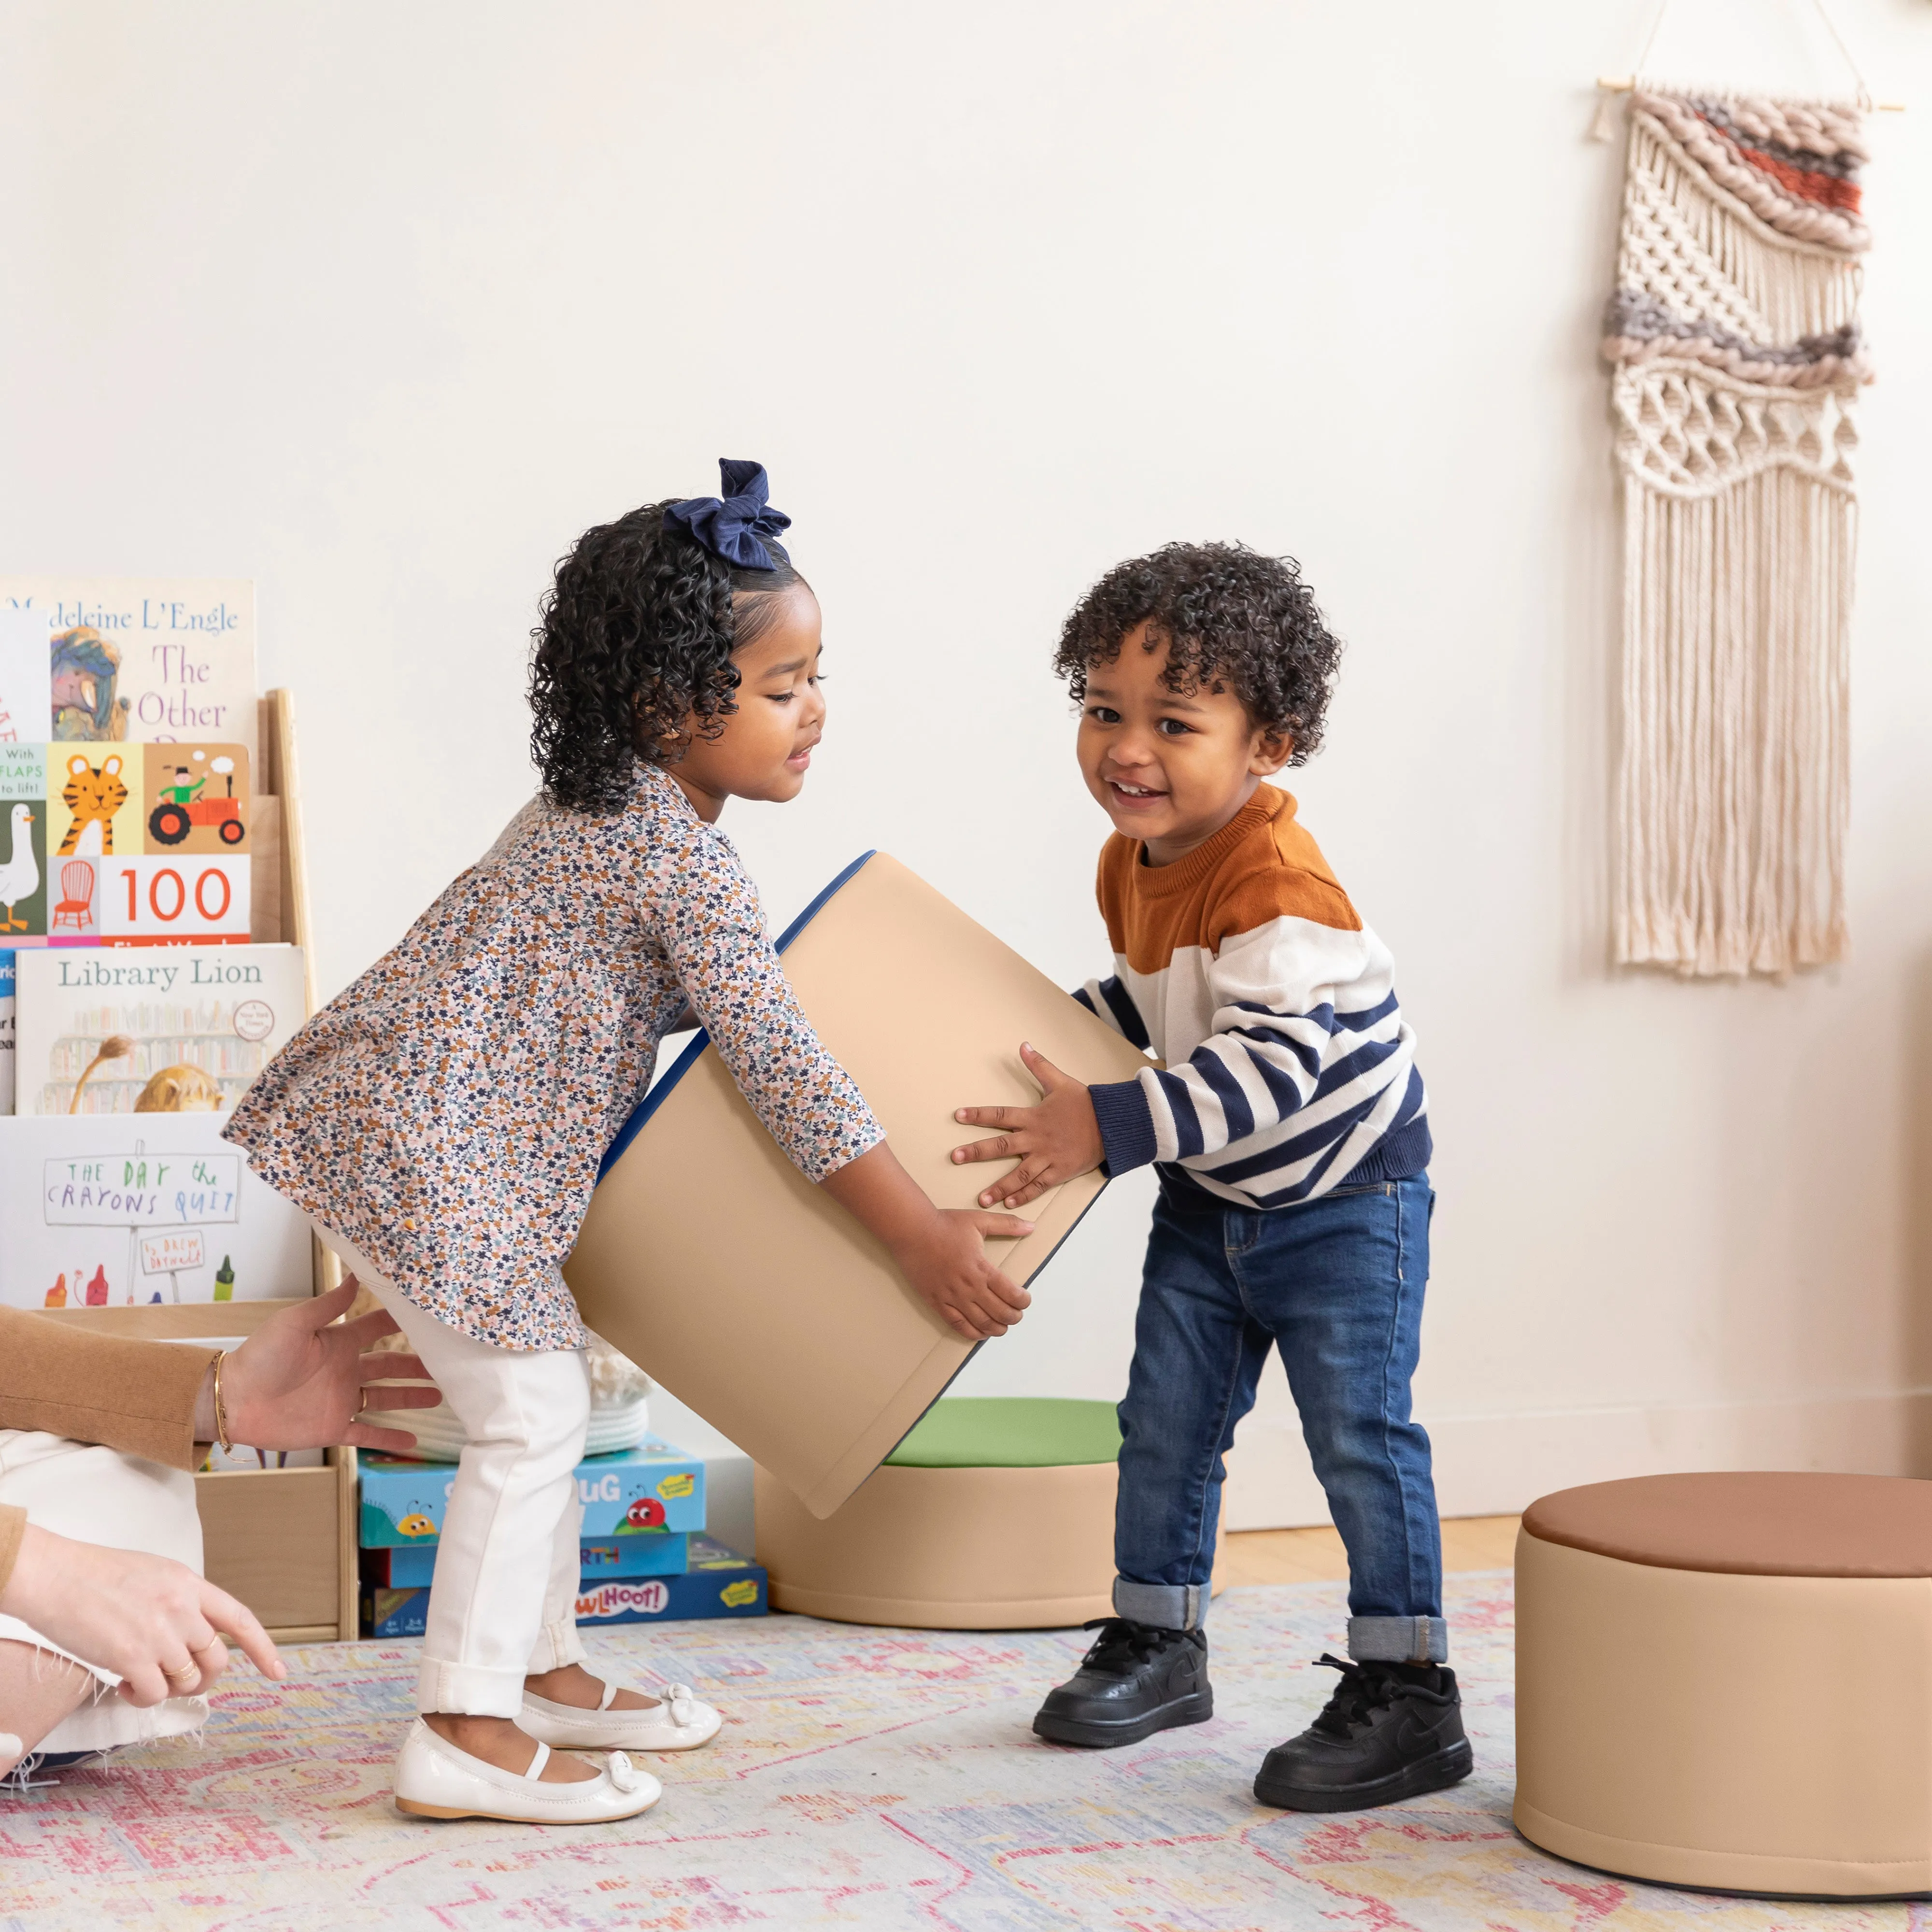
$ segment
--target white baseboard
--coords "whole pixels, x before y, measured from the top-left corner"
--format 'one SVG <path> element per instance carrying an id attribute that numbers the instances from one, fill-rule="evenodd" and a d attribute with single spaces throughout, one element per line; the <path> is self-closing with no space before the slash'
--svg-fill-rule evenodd
<path id="1" fill-rule="evenodd" d="M 1814 1470 L 1916 1476 L 1932 1468 L 1932 1389 L 1876 1395 L 1422 1418 L 1433 1442 L 1438 1510 L 1444 1517 L 1516 1514 L 1541 1494 L 1582 1484 L 1674 1471 L 1723 1468 Z M 1243 1425 L 1228 1461 L 1227 1525 L 1231 1530 L 1302 1526 L 1329 1522 L 1328 1508 L 1294 1423 L 1254 1414 Z"/>

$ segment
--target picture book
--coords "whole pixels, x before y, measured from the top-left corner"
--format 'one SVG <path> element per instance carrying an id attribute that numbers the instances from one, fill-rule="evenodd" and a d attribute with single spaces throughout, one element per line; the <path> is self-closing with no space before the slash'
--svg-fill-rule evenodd
<path id="1" fill-rule="evenodd" d="M 8 856 L 0 859 L 0 939 L 21 947 L 246 944 L 250 937 L 252 893 L 250 757 L 240 742 L 184 740 L 164 744 L 0 743 L 0 812 L 8 821 Z"/>
<path id="2" fill-rule="evenodd" d="M 32 613 L 47 620 L 52 729 L 47 735 L 60 742 L 174 741 L 208 739 L 240 742 L 256 752 L 257 707 L 254 585 L 245 580 L 94 579 L 57 576 L 0 577 L 0 609 Z"/>
<path id="3" fill-rule="evenodd" d="M 304 961 L 301 948 L 281 944 L 144 950 L 50 947 L 16 952 L 15 1112 L 21 1115 L 128 1115 L 227 1112 L 305 1018 Z"/>
<path id="4" fill-rule="evenodd" d="M 0 1114 L 10 1114 L 14 1110 L 16 1033 L 15 956 L 10 950 L 0 949 Z"/>
<path id="5" fill-rule="evenodd" d="M 50 625 L 44 613 L 0 605 L 0 742 L 43 742 L 52 736 L 50 676 Z"/>
<path id="6" fill-rule="evenodd" d="M 220 1140 L 219 1114 L 182 1112 L 112 1117 L 0 1117 L 0 1305 L 35 1308 L 214 1302 L 304 1295 L 312 1291 L 311 1234 L 305 1216 L 248 1168 L 240 1150 Z"/>
<path id="7" fill-rule="evenodd" d="M 11 946 L 45 944 L 47 935 L 46 861 L 46 746 L 40 744 L 0 742 L 0 944 Z"/>

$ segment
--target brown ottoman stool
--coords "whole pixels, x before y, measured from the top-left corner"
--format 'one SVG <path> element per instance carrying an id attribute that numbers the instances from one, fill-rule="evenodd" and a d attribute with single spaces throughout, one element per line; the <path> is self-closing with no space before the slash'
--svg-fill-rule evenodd
<path id="1" fill-rule="evenodd" d="M 1517 1829 L 1536 1846 L 1575 1862 L 1638 1879 L 1742 1893 L 1826 1898 L 1898 1897 L 1932 1891 L 1932 1482 L 1816 1473 L 1670 1475 L 1588 1486 L 1544 1497 L 1526 1513 L 1517 1546 Z"/>

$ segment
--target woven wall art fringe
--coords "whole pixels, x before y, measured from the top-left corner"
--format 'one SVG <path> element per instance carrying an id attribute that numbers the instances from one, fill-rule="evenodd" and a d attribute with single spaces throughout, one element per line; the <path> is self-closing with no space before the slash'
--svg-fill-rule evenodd
<path id="1" fill-rule="evenodd" d="M 1616 958 L 1700 974 L 1783 974 L 1845 952 L 1844 848 L 1847 813 L 1847 658 L 1856 532 L 1852 401 L 1872 372 L 1859 335 L 1860 256 L 1870 240 L 1860 214 L 1859 168 L 1867 158 L 1858 112 L 1846 108 L 1664 94 L 1639 88 L 1632 96 L 1617 282 L 1604 323 L 1626 528 Z"/>

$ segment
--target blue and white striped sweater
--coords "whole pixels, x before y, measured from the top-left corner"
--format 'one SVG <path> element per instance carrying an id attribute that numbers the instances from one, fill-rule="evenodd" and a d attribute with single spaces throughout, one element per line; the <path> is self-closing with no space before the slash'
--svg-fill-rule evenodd
<path id="1" fill-rule="evenodd" d="M 1315 1198 L 1340 1185 L 1406 1178 L 1425 1168 L 1432 1153 L 1425 1088 L 1414 1060 L 1414 1036 L 1399 1007 L 1389 951 L 1358 920 L 1282 793 L 1265 786 L 1230 826 L 1174 866 L 1146 866 L 1137 842 L 1112 840 L 1100 865 L 1100 899 L 1115 946 L 1115 974 L 1074 995 L 1130 1040 L 1169 1064 L 1091 1091 L 1112 1173 L 1158 1161 L 1228 1204 L 1268 1210 Z"/>

